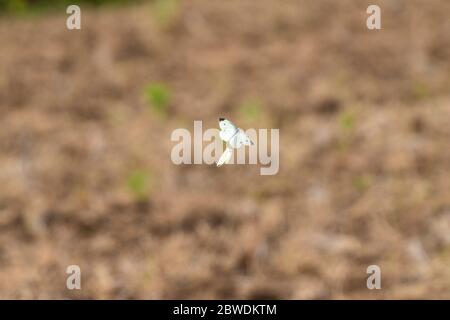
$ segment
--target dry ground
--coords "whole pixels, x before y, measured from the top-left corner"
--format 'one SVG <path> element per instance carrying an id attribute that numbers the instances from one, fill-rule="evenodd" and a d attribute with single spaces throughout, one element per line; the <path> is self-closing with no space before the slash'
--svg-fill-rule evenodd
<path id="1" fill-rule="evenodd" d="M 334 298 L 450 298 L 450 1 L 377 1 L 382 8 L 382 31 L 370 31 L 365 28 L 367 1 L 206 1 L 183 1 L 169 17 L 161 18 L 149 5 L 82 11 L 82 31 L 67 31 L 64 12 L 34 17 L 0 17 L 0 298 Z M 204 120 L 204 127 L 216 127 L 218 115 L 230 117 L 242 127 L 280 128 L 280 172 L 274 176 L 259 176 L 259 166 L 174 166 L 170 160 L 172 130 L 179 127 L 192 128 L 193 120 Z M 172 93 L 166 117 L 156 116 L 143 97 L 143 88 L 151 81 L 165 83 Z M 67 291 L 65 268 L 72 263 L 82 267 L 82 291 Z M 371 291 L 366 288 L 366 268 L 373 263 L 382 268 L 382 290 Z M 138 199 L 126 183 L 135 172 L 148 178 L 149 188 Z M 250 116 L 244 104 L 258 100 Z"/>

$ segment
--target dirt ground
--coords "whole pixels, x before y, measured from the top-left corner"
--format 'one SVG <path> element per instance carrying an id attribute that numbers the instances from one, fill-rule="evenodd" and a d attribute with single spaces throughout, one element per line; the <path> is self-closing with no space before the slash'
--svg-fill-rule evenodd
<path id="1" fill-rule="evenodd" d="M 450 2 L 445 0 L 376 1 L 382 9 L 382 31 L 369 31 L 366 27 L 368 1 L 218 1 L 188 0 L 158 10 L 150 4 L 127 7 L 82 10 L 82 30 L 68 31 L 65 11 L 27 17 L 1 16 L 0 30 L 0 298 L 99 299 L 235 298 L 314 299 L 450 298 L 450 18 Z M 181 127 L 193 130 L 193 120 L 202 120 L 204 128 L 218 127 L 217 117 L 226 116 L 244 128 L 280 128 L 280 170 L 276 176 L 260 176 L 259 165 L 174 165 L 170 159 L 172 130 Z M 163 117 L 150 108 L 143 93 L 148 83 L 164 83 L 170 90 L 170 102 Z M 81 266 L 81 290 L 66 289 L 66 267 L 75 264 Z M 379 265 L 382 273 L 382 290 L 367 290 L 367 266 Z"/>

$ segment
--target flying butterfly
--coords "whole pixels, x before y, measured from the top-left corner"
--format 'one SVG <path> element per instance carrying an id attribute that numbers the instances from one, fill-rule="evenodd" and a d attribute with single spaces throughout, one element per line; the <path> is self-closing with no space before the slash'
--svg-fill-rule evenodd
<path id="1" fill-rule="evenodd" d="M 250 146 L 254 144 L 248 136 L 242 129 L 237 127 L 230 121 L 224 118 L 219 118 L 219 126 L 221 130 L 219 135 L 222 140 L 226 142 L 227 146 L 226 150 L 224 152 L 217 162 L 217 166 L 221 166 L 222 164 L 227 163 L 231 159 L 232 155 L 232 149 L 237 149 L 244 145 Z"/>

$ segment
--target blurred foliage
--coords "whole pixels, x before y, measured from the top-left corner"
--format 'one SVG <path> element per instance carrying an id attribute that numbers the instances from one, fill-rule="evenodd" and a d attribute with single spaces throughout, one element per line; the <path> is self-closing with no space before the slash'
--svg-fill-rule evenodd
<path id="1" fill-rule="evenodd" d="M 18 14 L 27 12 L 47 10 L 53 9 L 64 8 L 70 5 L 76 4 L 80 6 L 84 5 L 91 6 L 98 6 L 108 4 L 123 5 L 128 4 L 134 2 L 138 2 L 138 0 L 72 0 L 0 0 L 0 13 L 5 13 Z"/>
<path id="2" fill-rule="evenodd" d="M 151 178 L 150 174 L 147 170 L 141 169 L 135 169 L 128 174 L 127 181 L 127 186 L 129 190 L 137 200 L 144 200 L 148 198 L 150 193 L 150 182 Z"/>
<path id="3" fill-rule="evenodd" d="M 353 186 L 359 191 L 364 191 L 368 189 L 372 184 L 373 178 L 370 174 L 363 174 L 358 176 L 353 179 Z"/>
<path id="4" fill-rule="evenodd" d="M 144 90 L 146 101 L 152 111 L 161 116 L 167 115 L 171 96 L 170 90 L 165 84 L 161 83 L 151 83 L 146 86 Z"/>
<path id="5" fill-rule="evenodd" d="M 122 124 L 125 122 L 123 110 L 117 107 L 113 107 L 107 110 L 107 118 L 109 123 L 113 126 L 117 126 Z"/>
<path id="6" fill-rule="evenodd" d="M 153 0 L 151 4 L 152 15 L 160 27 L 164 28 L 168 28 L 172 25 L 176 18 L 179 12 L 180 4 L 180 0 Z"/>
<path id="7" fill-rule="evenodd" d="M 25 11 L 25 10 L 27 7 L 27 2 L 24 0 L 0 0 L 0 10 L 2 11 L 15 12 L 20 12 Z"/>
<path id="8" fill-rule="evenodd" d="M 344 112 L 340 114 L 339 118 L 339 122 L 340 128 L 347 132 L 349 132 L 353 130 L 355 126 L 355 124 L 356 118 L 354 113 L 350 112 Z"/>
<path id="9" fill-rule="evenodd" d="M 260 118 L 263 111 L 263 107 L 261 102 L 257 99 L 251 99 L 244 101 L 239 107 L 239 111 L 241 115 L 242 118 L 247 121 L 254 121 Z"/>
<path id="10" fill-rule="evenodd" d="M 341 133 L 338 142 L 338 147 L 341 151 L 345 151 L 349 148 L 354 132 L 356 124 L 356 116 L 354 112 L 350 111 L 344 111 L 339 114 L 338 120 L 339 126 Z"/>
<path id="11" fill-rule="evenodd" d="M 427 98 L 431 96 L 430 88 L 427 83 L 426 83 L 422 81 L 414 81 L 411 89 L 413 97 L 416 99 L 422 99 Z"/>

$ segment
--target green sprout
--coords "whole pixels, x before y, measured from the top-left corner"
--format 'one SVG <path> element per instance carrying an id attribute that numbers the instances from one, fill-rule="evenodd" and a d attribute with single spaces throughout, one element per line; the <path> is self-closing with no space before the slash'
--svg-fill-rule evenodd
<path id="1" fill-rule="evenodd" d="M 146 100 L 150 108 L 154 112 L 159 115 L 167 115 L 170 101 L 171 100 L 171 96 L 169 88 L 165 85 L 161 83 L 153 83 L 146 86 L 144 91 Z"/>
<path id="2" fill-rule="evenodd" d="M 149 172 L 145 170 L 141 169 L 135 169 L 128 175 L 127 180 L 127 186 L 129 190 L 137 200 L 143 200 L 147 199 L 150 193 L 150 183 L 151 177 Z"/>

